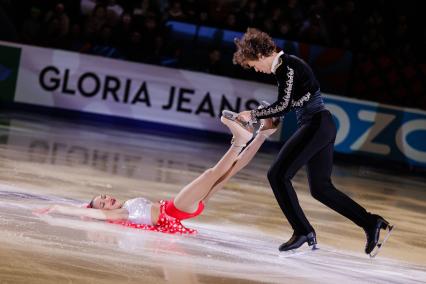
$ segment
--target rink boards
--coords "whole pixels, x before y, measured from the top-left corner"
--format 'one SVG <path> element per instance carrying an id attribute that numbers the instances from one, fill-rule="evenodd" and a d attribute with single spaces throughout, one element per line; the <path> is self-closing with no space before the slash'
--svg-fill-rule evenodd
<path id="1" fill-rule="evenodd" d="M 226 129 L 221 124 L 218 119 L 223 109 L 239 111 L 256 107 L 260 101 L 265 100 L 272 102 L 276 99 L 276 86 L 195 72 L 116 60 L 58 50 L 34 47 L 0 42 L 0 79 L 1 101 L 10 103 L 31 105 L 37 110 L 43 107 L 68 111 L 160 124 L 198 131 L 226 133 Z M 377 160 L 390 161 L 420 168 L 426 168 L 426 112 L 418 110 L 402 108 L 325 94 L 325 103 L 334 116 L 338 129 L 335 146 L 336 152 L 371 157 Z M 285 141 L 294 129 L 293 117 L 289 115 L 285 119 L 285 128 L 271 139 L 276 142 Z"/>

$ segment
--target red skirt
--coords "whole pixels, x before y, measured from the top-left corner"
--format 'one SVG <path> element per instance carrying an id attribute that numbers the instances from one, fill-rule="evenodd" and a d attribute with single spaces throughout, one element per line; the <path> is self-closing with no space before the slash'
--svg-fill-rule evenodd
<path id="1" fill-rule="evenodd" d="M 160 200 L 160 212 L 158 220 L 156 225 L 136 224 L 129 221 L 108 221 L 111 223 L 144 230 L 153 231 L 164 233 L 173 234 L 179 233 L 180 234 L 196 234 L 198 230 L 187 228 L 181 223 L 181 219 L 175 218 L 166 214 L 166 207 L 172 200 L 168 201 Z"/>

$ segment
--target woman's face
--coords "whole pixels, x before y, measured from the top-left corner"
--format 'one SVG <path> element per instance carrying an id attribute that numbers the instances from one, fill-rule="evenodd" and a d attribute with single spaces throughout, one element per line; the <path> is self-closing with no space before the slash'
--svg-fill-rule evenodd
<path id="1" fill-rule="evenodd" d="M 122 207 L 122 203 L 114 198 L 114 197 L 107 195 L 104 194 L 97 196 L 92 200 L 93 208 L 97 209 L 110 210 L 118 209 Z"/>
<path id="2" fill-rule="evenodd" d="M 259 60 L 248 61 L 246 62 L 249 67 L 254 69 L 257 72 L 265 73 L 266 74 L 270 74 L 271 72 L 271 65 L 270 60 L 267 59 L 267 58 L 263 56 L 258 59 Z"/>

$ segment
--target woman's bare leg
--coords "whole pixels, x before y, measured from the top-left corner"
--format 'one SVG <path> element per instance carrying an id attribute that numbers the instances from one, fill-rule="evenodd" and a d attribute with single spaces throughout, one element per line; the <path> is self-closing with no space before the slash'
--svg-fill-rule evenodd
<path id="1" fill-rule="evenodd" d="M 212 195 L 223 187 L 230 178 L 231 178 L 247 165 L 253 158 L 265 140 L 277 130 L 280 123 L 280 119 L 276 118 L 271 119 L 261 120 L 262 124 L 260 128 L 260 131 L 253 141 L 241 152 L 236 161 L 228 171 L 221 177 L 217 181 L 212 188 L 208 193 L 203 200 L 206 204 Z"/>
<path id="2" fill-rule="evenodd" d="M 259 135 L 240 153 L 233 151 L 232 147 L 215 167 L 206 171 L 199 177 L 184 188 L 177 196 L 174 202 L 176 207 L 186 212 L 192 212 L 197 209 L 199 201 L 204 200 L 206 203 L 212 195 L 218 190 L 222 188 L 227 181 L 242 169 L 250 162 L 266 139 L 265 135 Z"/>
<path id="3" fill-rule="evenodd" d="M 242 128 L 236 121 L 232 121 L 221 116 L 221 121 L 229 128 L 233 135 L 233 141 L 231 146 L 218 163 L 214 167 L 207 170 L 197 178 L 180 191 L 174 200 L 174 204 L 176 208 L 186 212 L 192 212 L 197 209 L 199 201 L 203 199 L 220 177 L 224 175 L 234 163 L 242 149 L 251 138 L 253 134 L 247 130 Z"/>
<path id="4" fill-rule="evenodd" d="M 231 146 L 218 163 L 212 168 L 206 170 L 198 177 L 190 183 L 183 188 L 178 194 L 174 200 L 175 206 L 179 209 L 186 212 L 192 212 L 196 210 L 198 206 L 199 201 L 203 199 L 210 190 L 221 176 L 222 176 L 229 170 L 236 160 L 242 148 L 231 145 Z"/>
<path id="5" fill-rule="evenodd" d="M 216 165 L 215 167 L 207 170 L 195 180 L 182 189 L 174 200 L 175 206 L 179 209 L 186 212 L 193 212 L 197 209 L 199 201 L 203 200 L 206 201 L 210 198 L 213 193 L 222 188 L 225 183 L 240 170 L 246 166 L 250 162 L 261 146 L 267 137 L 276 131 L 277 127 L 273 125 L 272 120 L 266 120 L 262 122 L 262 130 L 245 149 L 241 153 L 241 148 L 233 145 Z"/>
<path id="6" fill-rule="evenodd" d="M 231 167 L 224 175 L 219 178 L 210 190 L 203 199 L 206 204 L 213 194 L 222 188 L 226 184 L 228 180 L 234 176 L 242 169 L 247 165 L 248 165 L 258 151 L 261 146 L 264 143 L 266 136 L 261 135 L 257 135 L 253 140 L 240 154 L 235 162 Z"/>

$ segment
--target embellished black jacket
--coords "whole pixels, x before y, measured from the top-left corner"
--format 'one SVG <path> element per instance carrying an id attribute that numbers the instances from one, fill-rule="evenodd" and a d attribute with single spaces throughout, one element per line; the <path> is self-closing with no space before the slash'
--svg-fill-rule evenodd
<path id="1" fill-rule="evenodd" d="M 295 56 L 283 53 L 280 57 L 275 69 L 275 74 L 278 85 L 278 100 L 269 106 L 262 109 L 252 110 L 252 116 L 261 119 L 281 116 L 293 109 L 301 108 L 319 91 L 320 87 L 310 66 L 305 61 Z"/>

